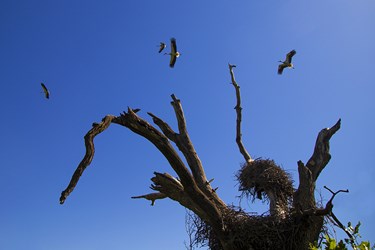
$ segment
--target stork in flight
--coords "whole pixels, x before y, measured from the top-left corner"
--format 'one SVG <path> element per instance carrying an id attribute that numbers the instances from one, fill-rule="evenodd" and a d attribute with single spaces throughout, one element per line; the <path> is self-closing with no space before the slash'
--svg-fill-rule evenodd
<path id="1" fill-rule="evenodd" d="M 170 39 L 171 43 L 171 52 L 169 53 L 165 53 L 165 55 L 170 55 L 171 59 L 170 57 L 170 62 L 169 66 L 172 68 L 173 68 L 177 58 L 178 56 L 179 58 L 180 54 L 177 50 L 176 41 L 175 37 Z"/>
<path id="2" fill-rule="evenodd" d="M 47 88 L 44 84 L 45 83 L 41 83 L 42 88 L 45 96 L 48 100 L 49 98 L 49 94 L 50 96 L 49 90 Z"/>
<path id="3" fill-rule="evenodd" d="M 278 61 L 282 63 L 280 65 L 279 63 L 278 70 L 278 74 L 280 74 L 281 75 L 285 67 L 286 68 L 293 68 L 294 70 L 294 67 L 292 63 L 292 57 L 297 53 L 295 52 L 297 51 L 293 50 L 291 51 L 286 55 L 286 59 L 283 61 Z"/>
<path id="4" fill-rule="evenodd" d="M 160 53 L 166 48 L 166 44 L 164 42 L 160 42 L 159 49 L 158 53 L 159 52 Z"/>

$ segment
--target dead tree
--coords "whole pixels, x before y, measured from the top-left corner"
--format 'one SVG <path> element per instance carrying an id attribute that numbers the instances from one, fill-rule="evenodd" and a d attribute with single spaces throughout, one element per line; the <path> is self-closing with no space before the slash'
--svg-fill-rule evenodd
<path id="1" fill-rule="evenodd" d="M 298 160 L 299 185 L 297 189 L 293 188 L 292 178 L 272 160 L 266 159 L 252 159 L 242 142 L 241 135 L 241 126 L 242 114 L 240 88 L 235 79 L 233 71 L 234 65 L 229 65 L 231 80 L 236 92 L 237 104 L 235 108 L 237 116 L 236 127 L 236 142 L 245 161 L 237 176 L 239 183 L 240 191 L 244 194 L 253 198 L 268 199 L 270 208 L 269 214 L 261 216 L 246 213 L 240 208 L 227 205 L 217 194 L 211 185 L 211 181 L 207 180 L 202 164 L 189 137 L 184 114 L 180 100 L 172 94 L 172 104 L 178 124 L 178 131 L 173 130 L 164 120 L 151 113 L 147 113 L 159 128 L 158 129 L 136 114 L 139 110 L 129 109 L 118 116 L 108 115 L 104 117 L 100 123 L 95 123 L 85 136 L 86 154 L 74 173 L 68 186 L 61 194 L 60 201 L 62 205 L 68 196 L 74 189 L 86 167 L 91 163 L 94 155 L 94 137 L 108 128 L 110 124 L 114 123 L 125 127 L 150 141 L 163 154 L 179 178 L 174 178 L 171 174 L 154 172 L 151 188 L 154 192 L 133 198 L 144 198 L 151 201 L 153 206 L 156 200 L 167 198 L 176 201 L 196 215 L 196 240 L 200 242 L 206 242 L 210 249 L 237 250 L 248 249 L 308 249 L 310 243 L 317 240 L 322 229 L 324 217 L 331 214 L 333 197 L 323 208 L 317 206 L 314 194 L 316 182 L 320 174 L 331 158 L 329 151 L 329 142 L 331 138 L 340 128 L 340 119 L 333 127 L 322 129 L 318 134 L 313 154 L 306 164 Z M 174 143 L 185 159 L 187 166 L 172 145 Z"/>

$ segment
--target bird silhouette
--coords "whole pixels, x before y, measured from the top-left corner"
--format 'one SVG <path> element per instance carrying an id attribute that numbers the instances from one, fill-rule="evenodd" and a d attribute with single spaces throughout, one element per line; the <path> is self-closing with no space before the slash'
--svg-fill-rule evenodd
<path id="1" fill-rule="evenodd" d="M 47 88 L 44 83 L 41 83 L 42 88 L 45 96 L 48 100 L 49 99 L 50 93 L 48 89 Z"/>
<path id="2" fill-rule="evenodd" d="M 286 59 L 283 61 L 278 61 L 282 63 L 280 65 L 279 63 L 278 70 L 278 74 L 280 74 L 281 75 L 285 67 L 286 68 L 293 68 L 294 70 L 294 67 L 292 63 L 292 57 L 297 53 L 295 52 L 297 51 L 293 50 L 291 51 L 286 55 Z"/>
<path id="3" fill-rule="evenodd" d="M 159 49 L 158 53 L 160 53 L 166 48 L 166 44 L 164 42 L 160 42 Z"/>
<path id="4" fill-rule="evenodd" d="M 181 55 L 177 50 L 176 39 L 174 38 L 172 38 L 170 39 L 171 43 L 171 52 L 169 53 L 165 53 L 165 55 L 170 55 L 170 62 L 169 66 L 172 68 L 173 68 L 176 62 L 176 59 Z"/>

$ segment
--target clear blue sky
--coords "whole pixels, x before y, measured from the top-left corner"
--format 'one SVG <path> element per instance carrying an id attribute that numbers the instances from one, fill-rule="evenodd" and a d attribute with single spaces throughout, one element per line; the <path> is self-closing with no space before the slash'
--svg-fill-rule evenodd
<path id="1" fill-rule="evenodd" d="M 216 178 L 212 186 L 219 186 L 218 193 L 228 204 L 239 205 L 237 186 L 234 176 L 243 161 L 235 143 L 235 96 L 226 63 L 238 64 L 235 72 L 243 97 L 243 140 L 252 157 L 272 158 L 297 178 L 297 160 L 306 162 L 312 153 L 317 134 L 322 128 L 331 126 L 342 117 L 342 127 L 331 140 L 332 159 L 317 182 L 317 197 L 320 190 L 326 202 L 331 196 L 322 186 L 335 190 L 348 188 L 351 193 L 338 195 L 334 201 L 334 213 L 343 221 L 362 222 L 362 237 L 375 243 L 374 153 L 375 127 L 374 96 L 375 90 L 375 4 L 374 0 L 258 1 L 132 1 L 51 1 L 1 0 L 0 5 L 0 138 L 0 250 L 41 250 L 160 249 L 167 250 L 184 249 L 183 241 L 187 239 L 184 224 L 185 209 L 171 200 L 160 200 L 153 208 L 146 200 L 131 200 L 130 196 L 148 193 L 154 171 L 174 173 L 160 153 L 148 142 L 125 128 L 113 125 L 96 139 L 96 155 L 74 191 L 63 206 L 59 204 L 59 197 L 85 152 L 83 137 L 92 125 L 107 114 L 117 115 L 128 107 L 141 108 L 140 115 L 149 119 L 145 111 L 153 112 L 175 127 L 174 111 L 170 104 L 172 92 L 182 100 L 189 132 L 209 178 Z M 157 53 L 159 41 L 167 41 L 175 36 L 181 56 L 173 69 L 168 68 L 169 58 Z M 277 75 L 277 64 L 292 49 L 296 49 L 295 70 L 285 70 L 283 76 Z M 241 203 L 248 211 L 264 213 L 264 205 Z M 47 101 L 41 93 L 40 82 L 44 82 L 50 89 L 51 97 Z"/>

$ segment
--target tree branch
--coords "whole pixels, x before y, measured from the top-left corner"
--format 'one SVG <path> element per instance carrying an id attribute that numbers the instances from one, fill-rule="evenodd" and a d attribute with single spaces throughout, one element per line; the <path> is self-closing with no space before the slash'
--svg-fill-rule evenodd
<path id="1" fill-rule="evenodd" d="M 173 101 L 171 103 L 174 109 L 176 117 L 178 124 L 179 134 L 175 133 L 173 138 L 175 143 L 178 148 L 183 154 L 188 164 L 193 176 L 195 181 L 198 186 L 206 196 L 210 198 L 221 209 L 225 209 L 226 205 L 218 196 L 215 192 L 212 192 L 212 188 L 207 180 L 204 169 L 192 142 L 187 131 L 186 122 L 180 99 L 179 101 L 174 94 L 171 95 Z M 167 128 L 160 127 L 162 130 L 170 134 Z M 154 119 L 154 123 L 158 122 L 162 125 L 165 125 L 159 121 Z"/>
<path id="2" fill-rule="evenodd" d="M 329 161 L 331 157 L 329 151 L 329 141 L 332 136 L 339 130 L 341 122 L 340 118 L 332 128 L 322 129 L 318 134 L 313 154 L 305 166 L 302 161 L 298 161 L 299 182 L 299 186 L 294 195 L 293 203 L 295 208 L 299 208 L 296 210 L 305 211 L 311 209 L 315 207 L 315 196 L 314 198 L 315 183 L 319 175 Z"/>
<path id="3" fill-rule="evenodd" d="M 336 195 L 341 192 L 345 192 L 348 193 L 349 191 L 348 189 L 344 190 L 340 190 L 336 192 L 334 192 L 326 186 L 323 187 L 328 190 L 328 191 L 332 193 L 332 197 L 330 199 L 327 203 L 324 209 L 321 209 L 317 210 L 316 215 L 327 215 L 332 213 L 333 205 L 333 200 Z"/>
<path id="4" fill-rule="evenodd" d="M 169 174 L 167 173 L 162 173 L 154 172 L 155 177 L 151 178 L 155 185 L 152 185 L 151 189 L 157 190 L 164 193 L 168 193 L 169 190 L 173 190 L 173 192 L 177 191 L 178 192 L 184 192 L 184 188 L 180 181 L 175 178 Z"/>
<path id="5" fill-rule="evenodd" d="M 180 201 L 178 196 L 172 196 L 174 191 L 172 188 L 170 193 L 164 192 L 160 192 L 165 194 L 169 197 L 181 203 L 182 202 L 190 209 L 195 212 L 210 224 L 219 235 L 223 227 L 221 208 L 220 209 L 215 205 L 217 201 L 213 202 L 210 199 L 197 185 L 193 177 L 175 150 L 170 143 L 168 138 L 162 133 L 137 115 L 132 109 L 128 108 L 128 112 L 125 112 L 118 117 L 110 116 L 106 116 L 101 124 L 97 124 L 85 135 L 86 154 L 84 158 L 77 168 L 67 189 L 63 191 L 60 199 L 61 205 L 73 190 L 84 170 L 91 162 L 94 154 L 94 149 L 93 138 L 108 127 L 112 122 L 126 127 L 135 133 L 140 135 L 148 140 L 157 147 L 159 151 L 163 154 L 177 174 L 183 187 L 183 194 Z M 176 103 L 175 109 L 180 112 L 178 117 L 180 133 L 186 133 L 186 129 L 183 117 L 182 109 Z M 190 144 L 189 151 L 182 152 L 189 157 L 196 154 L 194 149 Z M 154 189 L 162 188 L 162 186 L 155 185 Z M 179 103 L 173 94 L 174 102 Z M 155 181 L 160 181 L 157 174 Z M 191 158 L 186 160 L 191 163 Z M 185 202 L 190 202 L 190 206 Z M 200 159 L 196 157 L 194 160 Z"/>
<path id="6" fill-rule="evenodd" d="M 63 204 L 68 196 L 73 191 L 86 167 L 91 164 L 95 151 L 93 140 L 95 136 L 107 129 L 115 117 L 111 115 L 108 115 L 103 118 L 101 123 L 93 123 L 93 127 L 84 137 L 85 142 L 86 150 L 85 156 L 79 164 L 71 179 L 71 180 L 67 188 L 61 193 L 60 200 L 60 204 Z"/>
<path id="7" fill-rule="evenodd" d="M 178 99 L 172 94 L 171 96 L 173 100 L 170 104 L 173 106 L 178 124 L 179 133 L 176 137 L 176 144 L 179 149 L 184 155 L 191 170 L 195 180 L 198 186 L 204 190 L 206 189 L 206 185 L 207 180 L 205 174 L 202 164 L 197 154 L 188 134 L 186 126 L 186 122 L 183 110 L 181 104 L 180 100 Z"/>
<path id="8" fill-rule="evenodd" d="M 312 177 L 315 182 L 321 172 L 330 160 L 331 156 L 329 152 L 330 147 L 329 142 L 330 138 L 340 129 L 341 124 L 341 120 L 340 118 L 332 128 L 328 128 L 322 129 L 318 135 L 315 146 L 314 151 L 312 156 L 309 160 L 306 165 L 307 169 L 308 167 L 312 173 Z"/>
<path id="9" fill-rule="evenodd" d="M 157 193 L 152 193 L 144 195 L 138 196 L 134 196 L 130 198 L 135 199 L 143 198 L 147 200 L 150 200 L 151 202 L 151 206 L 153 206 L 155 202 L 155 200 L 160 199 L 168 198 L 166 197 L 168 196 L 164 194 L 159 192 Z"/>
<path id="10" fill-rule="evenodd" d="M 161 129 L 165 136 L 167 136 L 171 141 L 176 142 L 176 134 L 173 130 L 168 124 L 158 117 L 153 114 L 149 112 L 148 113 L 152 118 L 154 123 Z"/>
<path id="11" fill-rule="evenodd" d="M 244 145 L 243 145 L 241 137 L 242 137 L 241 129 L 242 115 L 241 99 L 240 92 L 240 86 L 236 83 L 233 71 L 233 67 L 237 67 L 234 65 L 228 64 L 230 72 L 232 83 L 230 83 L 234 86 L 236 93 L 236 95 L 237 103 L 235 107 L 237 116 L 236 123 L 236 141 L 239 148 L 240 152 L 243 156 L 244 157 L 246 162 L 248 163 L 252 161 L 252 159 L 250 155 L 247 151 Z"/>
<path id="12" fill-rule="evenodd" d="M 147 139 L 158 148 L 161 153 L 163 154 L 179 177 L 181 181 L 184 186 L 189 186 L 193 185 L 194 181 L 191 175 L 185 165 L 181 159 L 178 154 L 169 142 L 168 138 L 163 134 L 146 121 L 141 118 L 134 113 L 130 108 L 127 113 L 123 112 L 120 116 L 113 120 L 113 122 L 124 126 L 128 128 L 135 133 L 138 134 Z"/>
<path id="13" fill-rule="evenodd" d="M 331 210 L 330 214 L 329 214 L 334 221 L 337 225 L 340 228 L 347 234 L 350 239 L 351 244 L 354 249 L 354 247 L 355 239 L 351 233 L 349 232 L 348 231 L 338 218 L 337 218 L 333 212 Z"/>
<path id="14" fill-rule="evenodd" d="M 154 189 L 166 194 L 170 198 L 180 202 L 183 206 L 187 207 L 196 213 L 213 227 L 219 235 L 222 229 L 222 207 L 216 205 L 221 204 L 225 205 L 219 198 L 212 200 L 215 194 L 214 192 L 209 193 L 205 190 L 201 189 L 201 186 L 197 186 L 197 180 L 200 180 L 196 176 L 203 172 L 203 168 L 197 155 L 187 134 L 186 125 L 180 101 L 172 94 L 172 105 L 175 110 L 177 119 L 179 126 L 179 135 L 176 134 L 176 144 L 179 149 L 184 155 L 194 176 L 192 176 L 168 140 L 168 137 L 160 132 L 155 128 L 137 115 L 129 108 L 128 113 L 123 113 L 120 117 L 113 120 L 113 122 L 120 124 L 147 139 L 157 147 L 159 151 L 163 154 L 177 174 L 184 189 L 184 195 L 176 196 L 173 189 L 168 189 L 169 193 L 165 190 L 157 190 L 163 186 L 154 185 Z M 151 180 L 157 182 L 158 175 Z M 168 130 L 167 134 L 171 136 L 172 130 Z M 204 174 L 204 184 L 207 185 Z M 163 124 L 164 130 L 168 127 Z M 182 145 L 188 145 L 184 148 Z"/>
<path id="15" fill-rule="evenodd" d="M 339 190 L 335 192 L 334 192 L 326 186 L 323 187 L 333 194 L 330 200 L 329 200 L 327 204 L 330 203 L 332 204 L 332 202 L 334 198 L 338 193 L 343 192 L 349 193 L 349 190 L 348 189 L 344 190 Z"/>
<path id="16" fill-rule="evenodd" d="M 187 193 L 182 185 L 178 180 L 167 173 L 162 173 L 154 172 L 155 176 L 151 180 L 155 184 L 151 185 L 151 189 L 158 191 L 167 195 L 169 198 L 178 202 L 184 207 L 192 211 L 205 220 L 210 221 L 210 219 L 205 211 L 200 208 L 192 199 L 188 193 Z"/>

